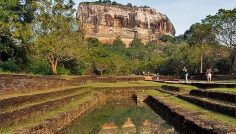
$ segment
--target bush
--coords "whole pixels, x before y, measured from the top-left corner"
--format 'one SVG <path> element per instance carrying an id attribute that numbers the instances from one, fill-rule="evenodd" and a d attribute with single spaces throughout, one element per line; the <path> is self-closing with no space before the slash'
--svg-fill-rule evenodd
<path id="1" fill-rule="evenodd" d="M 69 75 L 70 74 L 70 70 L 68 70 L 63 67 L 57 66 L 57 74 L 62 75 Z"/>
<path id="2" fill-rule="evenodd" d="M 85 69 L 81 69 L 78 71 L 78 75 L 83 75 L 87 73 L 87 70 Z"/>
<path id="3" fill-rule="evenodd" d="M 223 58 L 219 60 L 218 60 L 215 65 L 214 67 L 218 69 L 219 71 L 219 73 L 226 74 L 229 72 L 231 66 L 230 61 L 228 58 Z"/>
<path id="4" fill-rule="evenodd" d="M 62 61 L 57 65 L 59 66 L 63 66 L 65 69 L 70 71 L 70 74 L 75 75 L 79 74 L 79 71 L 78 66 L 79 66 L 77 61 L 74 59 L 66 61 Z"/>
<path id="5" fill-rule="evenodd" d="M 39 61 L 35 64 L 30 65 L 30 66 L 32 73 L 36 74 L 45 75 L 52 75 L 53 74 L 50 68 L 48 66 L 50 65 L 45 61 Z"/>
<path id="6" fill-rule="evenodd" d="M 9 60 L 4 62 L 3 62 L 1 66 L 3 71 L 5 72 L 9 71 L 10 72 L 18 72 L 16 73 L 20 72 L 20 68 L 17 66 L 13 60 Z"/>

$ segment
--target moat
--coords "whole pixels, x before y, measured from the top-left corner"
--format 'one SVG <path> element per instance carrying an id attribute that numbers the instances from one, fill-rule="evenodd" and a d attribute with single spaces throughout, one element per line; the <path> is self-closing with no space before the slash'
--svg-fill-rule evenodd
<path id="1" fill-rule="evenodd" d="M 129 104 L 125 103 L 114 104 L 110 103 L 104 105 L 90 112 L 85 114 L 84 116 L 77 119 L 72 123 L 63 129 L 62 131 L 58 132 L 58 134 L 129 134 L 139 134 L 143 133 L 156 134 L 177 134 L 173 126 L 172 126 L 162 119 L 162 117 L 153 111 L 150 107 L 145 104 L 141 106 L 136 105 L 135 100 L 129 102 Z"/>

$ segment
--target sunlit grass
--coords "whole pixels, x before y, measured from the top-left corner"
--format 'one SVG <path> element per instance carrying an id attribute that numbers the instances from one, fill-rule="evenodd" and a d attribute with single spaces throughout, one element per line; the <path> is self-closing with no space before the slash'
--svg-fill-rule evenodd
<path id="1" fill-rule="evenodd" d="M 197 87 L 189 85 L 181 84 L 167 84 L 165 85 L 172 86 L 179 87 L 183 88 L 188 91 L 190 91 L 194 89 L 199 89 Z"/>
<path id="2" fill-rule="evenodd" d="M 133 86 L 131 87 L 138 86 L 161 86 L 166 83 L 162 83 L 150 81 L 146 81 L 140 80 L 142 81 L 131 81 L 111 83 L 87 83 L 82 86 L 100 87 L 128 87 Z"/>
<path id="3" fill-rule="evenodd" d="M 181 87 L 186 90 L 189 91 L 193 89 L 197 89 L 197 87 L 189 85 L 179 84 L 170 84 L 161 82 L 147 81 L 142 80 L 138 81 L 134 81 L 126 82 L 108 83 L 87 83 L 82 86 L 89 87 L 132 87 L 145 86 L 149 87 L 147 86 L 153 86 L 160 87 L 164 85 L 172 86 Z"/>
<path id="4" fill-rule="evenodd" d="M 213 80 L 213 82 L 226 83 L 236 83 L 236 79 L 232 79 L 228 80 Z"/>
<path id="5" fill-rule="evenodd" d="M 17 91 L 13 93 L 9 94 L 4 94 L 0 95 L 0 101 L 1 99 L 5 99 L 7 98 L 21 96 L 26 95 L 30 95 L 44 93 L 54 92 L 56 91 L 65 90 L 67 89 L 81 87 L 79 86 L 66 86 L 68 87 L 63 87 L 55 88 L 40 90 L 34 90 L 30 91 L 32 90 L 21 92 Z"/>
<path id="6" fill-rule="evenodd" d="M 185 109 L 189 111 L 195 112 L 200 114 L 201 118 L 206 119 L 220 121 L 225 123 L 233 127 L 234 128 L 236 128 L 236 118 L 219 113 L 209 110 L 204 109 L 198 106 L 194 105 L 193 104 L 178 98 L 174 96 L 170 95 L 166 93 L 163 93 L 159 91 L 155 90 L 147 90 L 138 94 L 143 94 L 148 95 L 157 96 L 161 98 L 161 100 L 167 103 L 172 106 L 180 106 L 180 107 Z"/>
<path id="7" fill-rule="evenodd" d="M 210 91 L 221 92 L 230 93 L 234 93 L 235 95 L 236 91 L 236 88 L 214 88 L 210 89 L 206 89 Z"/>
<path id="8" fill-rule="evenodd" d="M 0 114 L 7 112 L 13 111 L 18 109 L 22 109 L 23 108 L 28 107 L 39 104 L 44 103 L 49 101 L 53 101 L 57 100 L 71 96 L 83 93 L 88 91 L 92 91 L 91 89 L 87 88 L 88 89 L 79 90 L 69 94 L 66 94 L 51 98 L 50 97 L 45 99 L 40 100 L 35 102 L 29 102 L 23 103 L 20 105 L 8 108 L 3 108 L 0 112 Z"/>

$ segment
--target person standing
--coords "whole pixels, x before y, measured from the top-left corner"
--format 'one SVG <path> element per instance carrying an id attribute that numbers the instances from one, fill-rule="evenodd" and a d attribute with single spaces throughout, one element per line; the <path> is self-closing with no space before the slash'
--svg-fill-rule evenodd
<path id="1" fill-rule="evenodd" d="M 188 82 L 188 72 L 186 67 L 184 67 L 183 70 L 185 74 L 185 82 Z"/>
<path id="2" fill-rule="evenodd" d="M 207 81 L 210 82 L 211 82 L 212 76 L 212 71 L 211 67 L 208 67 L 206 71 Z"/>

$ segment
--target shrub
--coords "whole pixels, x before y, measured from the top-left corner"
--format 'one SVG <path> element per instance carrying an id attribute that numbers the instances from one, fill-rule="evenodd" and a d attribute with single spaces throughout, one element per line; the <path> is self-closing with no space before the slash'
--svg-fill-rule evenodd
<path id="1" fill-rule="evenodd" d="M 49 69 L 49 64 L 45 61 L 39 61 L 34 64 L 30 65 L 30 66 L 32 73 L 36 74 L 45 75 L 49 75 L 53 74 L 50 68 Z"/>
<path id="2" fill-rule="evenodd" d="M 78 75 L 83 75 L 87 73 L 87 70 L 85 69 L 81 69 L 78 71 Z"/>
<path id="3" fill-rule="evenodd" d="M 3 71 L 5 72 L 9 71 L 10 72 L 18 72 L 16 73 L 20 72 L 20 68 L 17 66 L 13 60 L 9 60 L 4 62 L 3 62 L 1 66 Z"/>
<path id="4" fill-rule="evenodd" d="M 62 75 L 69 75 L 70 74 L 70 70 L 65 69 L 64 67 L 58 66 L 57 67 L 57 74 Z"/>

